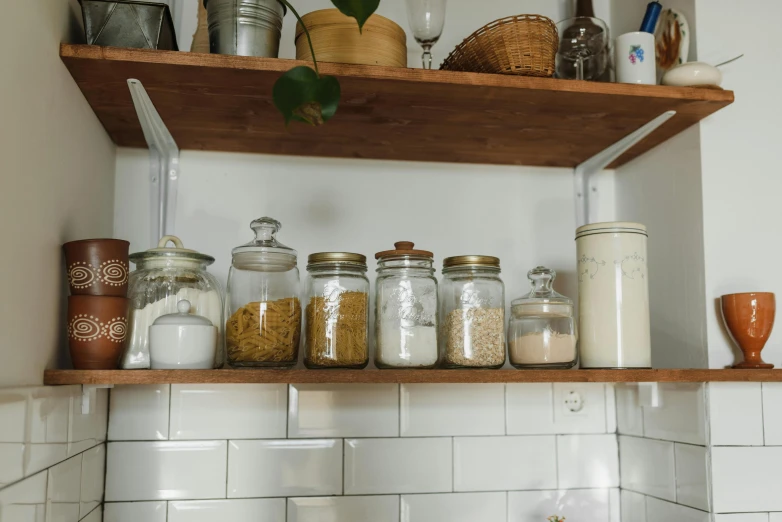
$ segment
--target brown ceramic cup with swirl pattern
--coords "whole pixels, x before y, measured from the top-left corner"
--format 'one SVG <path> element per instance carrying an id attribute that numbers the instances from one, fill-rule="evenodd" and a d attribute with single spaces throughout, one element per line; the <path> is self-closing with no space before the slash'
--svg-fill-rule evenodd
<path id="1" fill-rule="evenodd" d="M 85 295 L 126 297 L 128 291 L 129 255 L 129 242 L 117 239 L 87 239 L 65 243 L 63 247 L 66 263 L 66 271 L 71 295 Z"/>
<path id="2" fill-rule="evenodd" d="M 128 336 L 128 321 L 129 299 L 122 297 L 92 296 L 77 296 L 68 297 L 68 339 L 73 366 L 77 369 L 116 369 L 125 348 Z"/>

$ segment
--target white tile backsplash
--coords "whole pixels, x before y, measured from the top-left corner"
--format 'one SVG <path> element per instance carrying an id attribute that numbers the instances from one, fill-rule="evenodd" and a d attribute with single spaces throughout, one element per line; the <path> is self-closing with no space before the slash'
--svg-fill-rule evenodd
<path id="1" fill-rule="evenodd" d="M 710 443 L 715 446 L 762 446 L 764 442 L 764 423 L 762 401 L 761 383 L 741 382 L 713 382 L 708 384 L 709 417 L 710 425 Z"/>
<path id="2" fill-rule="evenodd" d="M 273 497 L 338 495 L 342 493 L 343 448 L 341 439 L 291 439 L 287 440 L 233 440 L 229 442 L 228 465 L 228 498 Z"/>
<path id="3" fill-rule="evenodd" d="M 48 471 L 44 471 L 16 483 L 0 491 L 0 522 L 45 522 L 47 499 L 47 491 Z"/>
<path id="4" fill-rule="evenodd" d="M 621 522 L 646 522 L 646 496 L 629 490 L 623 489 L 621 491 Z"/>
<path id="5" fill-rule="evenodd" d="M 422 493 L 451 492 L 453 487 L 452 468 L 452 438 L 388 438 L 386 439 L 345 439 L 345 495 L 372 494 Z"/>
<path id="6" fill-rule="evenodd" d="M 283 384 L 173 384 L 170 393 L 170 440 L 251 439 L 286 438 L 286 428 L 287 386 Z"/>
<path id="7" fill-rule="evenodd" d="M 524 384 L 507 384 L 507 434 L 521 435 L 538 434 L 607 433 L 606 409 L 606 386 L 602 383 L 524 383 Z M 583 405 L 580 411 L 574 412 L 566 408 L 566 396 L 572 393 L 577 394 Z"/>
<path id="8" fill-rule="evenodd" d="M 288 498 L 287 522 L 400 522 L 400 497 L 395 495 L 382 495 L 380 496 L 324 497 Z"/>
<path id="9" fill-rule="evenodd" d="M 609 489 L 583 489 L 579 490 L 518 491 L 512 491 L 508 493 L 508 520 L 514 522 L 545 522 L 549 516 L 555 515 L 579 522 L 610 522 L 610 510 Z"/>
<path id="10" fill-rule="evenodd" d="M 706 447 L 676 443 L 674 448 L 676 483 L 676 503 L 707 511 L 709 510 L 708 456 Z"/>
<path id="11" fill-rule="evenodd" d="M 763 407 L 762 411 L 763 417 L 764 441 L 766 445 L 773 446 L 782 446 L 782 383 L 777 382 L 775 383 L 762 383 L 762 403 Z"/>
<path id="12" fill-rule="evenodd" d="M 24 477 L 25 444 L 21 443 L 0 443 L 0 488 L 13 483 Z"/>
<path id="13" fill-rule="evenodd" d="M 716 514 L 714 517 L 714 522 L 775 522 L 774 517 L 767 513 L 733 513 L 731 514 Z"/>
<path id="14" fill-rule="evenodd" d="M 82 398 L 80 393 L 71 397 L 68 448 L 68 456 L 73 456 L 99 444 L 105 441 L 107 433 L 109 390 L 104 388 L 95 390 L 95 400 L 86 414 L 82 412 Z"/>
<path id="15" fill-rule="evenodd" d="M 105 484 L 105 464 L 106 456 L 105 445 L 103 444 L 86 451 L 82 455 L 81 487 L 80 500 L 80 517 L 84 517 L 91 512 L 102 502 Z"/>
<path id="16" fill-rule="evenodd" d="M 673 383 L 659 383 L 659 390 L 662 401 L 662 407 L 643 407 L 644 437 L 702 445 L 706 445 L 705 384 Z"/>
<path id="17" fill-rule="evenodd" d="M 222 500 L 172 501 L 168 503 L 168 515 L 167 522 L 285 522 L 285 516 L 286 510 L 285 499 L 279 498 L 272 499 L 242 499 Z"/>
<path id="18" fill-rule="evenodd" d="M 675 501 L 676 495 L 674 443 L 627 436 L 618 436 L 619 445 L 621 488 L 668 500 Z"/>
<path id="19" fill-rule="evenodd" d="M 32 390 L 29 388 L 6 388 L 0 390 L 0 443 L 21 443 L 25 442 L 25 434 L 27 414 L 28 398 Z"/>
<path id="20" fill-rule="evenodd" d="M 163 501 L 156 501 L 152 502 L 132 502 L 106 503 L 104 507 L 103 522 L 167 522 L 167 502 Z"/>
<path id="21" fill-rule="evenodd" d="M 505 384 L 404 384 L 401 387 L 401 433 L 402 437 L 435 436 L 505 435 Z"/>
<path id="22" fill-rule="evenodd" d="M 454 464 L 454 491 L 460 492 L 477 491 L 492 491 L 538 489 L 549 489 L 557 487 L 556 450 L 555 436 L 504 437 L 454 437 Z"/>
<path id="23" fill-rule="evenodd" d="M 487 493 L 463 493 L 416 495 L 402 495 L 401 500 L 401 522 L 506 522 L 507 516 L 507 494 L 503 492 L 489 492 Z"/>
<path id="24" fill-rule="evenodd" d="M 647 497 L 646 502 L 646 522 L 710 522 L 710 514 L 704 511 L 700 511 L 692 508 L 669 502 L 651 497 Z"/>
<path id="25" fill-rule="evenodd" d="M 120 385 L 113 388 L 110 392 L 110 411 L 108 435 L 108 439 L 112 441 L 160 440 L 169 439 L 169 417 L 170 385 Z"/>
<path id="26" fill-rule="evenodd" d="M 288 408 L 288 438 L 357 437 L 399 437 L 399 384 L 294 384 L 290 386 L 290 396 Z"/>
<path id="27" fill-rule="evenodd" d="M 158 442 L 110 442 L 107 446 L 107 470 L 105 496 L 106 501 L 200 499 L 226 498 L 227 441 L 162 441 Z"/>
<path id="28" fill-rule="evenodd" d="M 86 516 L 82 518 L 81 522 L 102 522 L 103 518 L 102 510 L 102 506 L 99 506 L 94 509 Z"/>
<path id="29" fill-rule="evenodd" d="M 590 488 L 610 488 L 619 486 L 619 466 L 617 438 L 611 433 L 601 435 L 563 435 L 557 436 L 557 456 L 559 485 L 559 489 Z"/>
<path id="30" fill-rule="evenodd" d="M 779 493 L 782 489 L 782 475 L 779 471 L 782 467 L 782 447 L 712 447 L 711 453 L 713 511 L 717 513 L 773 511 L 782 511 L 782 497 Z"/>
<path id="31" fill-rule="evenodd" d="M 82 455 L 77 455 L 48 469 L 47 496 L 47 522 L 78 522 L 80 518 L 80 497 L 82 462 Z"/>
<path id="32" fill-rule="evenodd" d="M 617 384 L 615 388 L 616 394 L 617 426 L 618 433 L 628 435 L 643 436 L 643 410 L 640 404 L 638 385 L 634 384 Z"/>
<path id="33" fill-rule="evenodd" d="M 63 386 L 61 387 L 36 387 L 31 390 L 29 398 L 30 402 L 28 411 L 26 444 L 25 451 L 24 475 L 27 476 L 50 467 L 66 459 L 68 447 L 68 437 L 71 396 L 80 395 L 80 386 Z"/>

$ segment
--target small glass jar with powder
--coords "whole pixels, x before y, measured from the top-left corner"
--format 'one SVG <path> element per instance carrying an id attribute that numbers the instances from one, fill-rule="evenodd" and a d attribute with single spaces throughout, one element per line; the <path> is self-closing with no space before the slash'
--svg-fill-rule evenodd
<path id="1" fill-rule="evenodd" d="M 577 344 L 577 334 L 573 311 L 573 300 L 554 291 L 552 285 L 556 275 L 556 271 L 540 266 L 527 272 L 532 286 L 531 292 L 527 295 L 512 301 L 510 318 L 508 330 L 509 356 L 511 364 L 517 368 L 542 369 L 565 369 L 574 367 L 578 361 Z"/>

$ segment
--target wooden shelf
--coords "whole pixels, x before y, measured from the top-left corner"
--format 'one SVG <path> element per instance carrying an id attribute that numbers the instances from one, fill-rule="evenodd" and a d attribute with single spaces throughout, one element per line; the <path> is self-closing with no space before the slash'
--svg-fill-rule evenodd
<path id="1" fill-rule="evenodd" d="M 750 382 L 782 382 L 782 370 L 686 369 L 632 370 L 328 370 L 232 369 L 223 370 L 46 370 L 44 377 L 44 385 L 101 384 L 149 384 L 236 383 L 476 383 L 579 382 L 700 382 L 723 381 Z"/>
<path id="2" fill-rule="evenodd" d="M 305 62 L 260 58 L 61 44 L 61 58 L 114 142 L 121 146 L 146 147 L 126 82 L 130 77 L 140 80 L 180 148 L 188 149 L 333 157 L 564 167 L 574 167 L 666 111 L 678 111 L 674 117 L 618 159 L 612 167 L 626 163 L 734 101 L 732 91 L 587 82 L 525 77 L 324 63 L 320 72 L 340 78 L 343 96 L 337 115 L 321 129 L 293 123 L 287 129 L 271 101 L 272 85 L 282 72 Z"/>

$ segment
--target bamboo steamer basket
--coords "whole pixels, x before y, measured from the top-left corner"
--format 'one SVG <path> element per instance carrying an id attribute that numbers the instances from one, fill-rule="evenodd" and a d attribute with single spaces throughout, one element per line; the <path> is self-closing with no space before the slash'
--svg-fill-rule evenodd
<path id="1" fill-rule="evenodd" d="M 302 18 L 309 32 L 318 62 L 326 62 L 407 67 L 406 33 L 399 25 L 387 18 L 374 14 L 367 20 L 363 27 L 363 33 L 359 32 L 356 20 L 343 14 L 337 9 L 324 9 L 305 14 Z M 301 23 L 297 23 L 295 40 L 296 48 L 296 58 L 300 60 L 311 61 L 312 57 Z"/>

